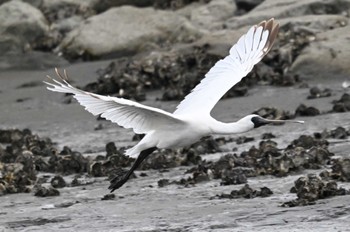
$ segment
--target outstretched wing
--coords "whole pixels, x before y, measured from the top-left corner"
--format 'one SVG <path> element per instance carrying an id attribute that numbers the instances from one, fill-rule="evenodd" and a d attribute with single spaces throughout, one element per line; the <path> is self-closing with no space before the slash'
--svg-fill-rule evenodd
<path id="1" fill-rule="evenodd" d="M 165 111 L 155 108 L 146 106 L 126 99 L 100 95 L 84 91 L 76 88 L 69 84 L 56 68 L 56 72 L 61 81 L 49 77 L 54 83 L 44 82 L 50 86 L 46 88 L 54 92 L 71 93 L 85 109 L 94 115 L 98 115 L 119 125 L 125 128 L 132 128 L 135 133 L 144 134 L 161 127 L 170 127 L 176 124 L 183 124 L 184 122 Z M 64 77 L 67 77 L 66 72 Z"/>
<path id="2" fill-rule="evenodd" d="M 246 34 L 242 36 L 234 46 L 230 50 L 229 55 L 215 64 L 205 76 L 205 77 L 185 98 L 177 107 L 174 113 L 175 115 L 188 114 L 197 114 L 201 115 L 206 114 L 210 114 L 210 112 L 225 93 L 237 83 L 251 71 L 255 64 L 259 62 L 268 52 L 271 48 L 278 32 L 279 24 L 272 19 L 271 18 L 268 22 L 264 21 L 250 28 Z"/>

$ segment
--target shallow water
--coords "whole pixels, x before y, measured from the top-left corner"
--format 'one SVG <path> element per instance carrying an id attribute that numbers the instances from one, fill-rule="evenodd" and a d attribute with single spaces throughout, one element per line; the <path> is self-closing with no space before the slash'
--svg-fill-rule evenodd
<path id="1" fill-rule="evenodd" d="M 244 199 L 209 199 L 217 194 L 228 193 L 243 186 L 220 186 L 218 179 L 187 188 L 171 185 L 161 188 L 157 187 L 157 180 L 164 178 L 178 180 L 184 177 L 188 167 L 179 167 L 163 173 L 154 170 L 144 171 L 148 176 L 130 180 L 125 186 L 116 192 L 116 200 L 101 201 L 101 197 L 107 193 L 108 181 L 104 178 L 96 178 L 94 184 L 60 189 L 61 195 L 57 197 L 38 198 L 30 194 L 14 194 L 0 197 L 0 231 L 321 231 L 348 231 L 350 215 L 349 196 L 335 197 L 318 201 L 316 205 L 291 208 L 285 208 L 278 206 L 283 202 L 297 197 L 288 191 L 298 177 L 310 172 L 318 173 L 322 170 L 305 171 L 282 178 L 263 176 L 247 179 L 251 188 L 269 187 L 275 194 L 266 198 Z M 34 72 L 0 72 L 0 105 L 2 109 L 0 120 L 1 128 L 28 128 L 41 136 L 49 136 L 60 148 L 66 145 L 86 154 L 103 153 L 106 142 L 114 141 L 117 146 L 131 145 L 132 132 L 118 127 L 108 122 L 98 121 L 75 102 L 71 104 L 62 104 L 63 95 L 46 91 L 43 85 L 30 88 L 15 88 L 26 82 L 43 80 L 46 72 Z M 272 106 L 285 110 L 294 111 L 300 103 L 314 106 L 322 111 L 329 111 L 332 106 L 331 101 L 339 98 L 344 91 L 341 87 L 342 80 L 324 81 L 321 83 L 315 82 L 318 86 L 331 88 L 335 95 L 329 98 L 306 100 L 309 90 L 295 87 L 259 87 L 249 90 L 249 96 L 221 101 L 213 111 L 214 117 L 224 121 L 236 120 L 263 106 Z M 307 122 L 303 125 L 296 124 L 262 127 L 243 135 L 253 137 L 255 141 L 239 145 L 232 143 L 224 146 L 228 151 L 238 147 L 237 153 L 258 144 L 263 133 L 270 132 L 277 136 L 276 140 L 282 149 L 293 140 L 303 134 L 310 134 L 326 129 L 331 130 L 338 126 L 349 128 L 350 113 L 326 114 L 315 117 L 297 118 Z M 83 85 L 94 79 L 96 68 L 105 66 L 104 62 L 88 64 L 78 64 L 67 69 L 75 85 Z M 150 99 L 142 103 L 172 111 L 179 102 L 160 102 L 154 100 L 158 93 L 154 92 L 146 96 Z M 330 150 L 338 156 L 349 156 L 350 145 L 348 141 L 330 143 Z M 219 158 L 223 153 L 203 155 L 213 160 Z M 98 124 L 102 124 L 103 130 L 93 130 Z M 350 183 L 338 183 L 338 185 L 350 188 Z M 18 98 L 29 99 L 22 102 L 16 102 Z"/>

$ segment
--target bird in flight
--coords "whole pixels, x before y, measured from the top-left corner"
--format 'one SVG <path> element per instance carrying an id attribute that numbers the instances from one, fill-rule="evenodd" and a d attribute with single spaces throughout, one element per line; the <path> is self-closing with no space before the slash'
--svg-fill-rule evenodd
<path id="1" fill-rule="evenodd" d="M 88 111 L 94 115 L 98 115 L 125 128 L 132 128 L 135 133 L 145 135 L 140 142 L 131 148 L 126 150 L 125 154 L 136 159 L 130 170 L 123 175 L 112 178 L 109 188 L 112 192 L 124 185 L 133 172 L 141 163 L 147 157 L 158 148 L 176 148 L 191 145 L 206 136 L 216 134 L 231 134 L 242 133 L 267 124 L 286 122 L 304 123 L 303 121 L 287 120 L 269 120 L 253 114 L 244 117 L 236 122 L 228 123 L 221 122 L 211 117 L 210 112 L 226 92 L 248 74 L 252 69 L 270 50 L 278 33 L 279 25 L 273 18 L 253 26 L 238 41 L 229 51 L 229 55 L 215 64 L 196 87 L 191 91 L 172 113 L 156 108 L 147 106 L 127 99 L 101 95 L 77 89 L 68 83 L 65 69 L 63 75 L 55 68 L 58 80 L 49 77 L 52 81 L 46 83 L 51 91 L 73 94 L 74 98 Z"/>

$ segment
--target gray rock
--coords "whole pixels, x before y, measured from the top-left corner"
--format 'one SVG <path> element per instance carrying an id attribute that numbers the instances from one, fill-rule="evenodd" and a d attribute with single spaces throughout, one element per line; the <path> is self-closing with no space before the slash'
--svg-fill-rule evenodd
<path id="1" fill-rule="evenodd" d="M 45 68 L 59 65 L 68 64 L 65 60 L 52 54 L 34 51 L 37 48 L 42 46 L 49 34 L 49 26 L 47 21 L 43 15 L 38 9 L 27 3 L 19 1 L 11 1 L 1 5 L 0 8 L 0 69 L 32 69 Z"/>
<path id="2" fill-rule="evenodd" d="M 349 64 L 350 54 L 350 47 L 346 45 L 349 44 L 349 34 L 350 26 L 345 26 L 347 27 L 338 28 L 321 33 L 316 35 L 316 40 L 304 48 L 291 67 L 291 71 L 302 78 L 313 79 L 317 76 L 318 79 L 340 78 L 342 80 L 348 78 L 350 74 L 350 68 Z"/>
<path id="3" fill-rule="evenodd" d="M 239 10 L 246 12 L 247 12 L 253 9 L 264 1 L 265 0 L 235 0 L 237 6 Z"/>
<path id="4" fill-rule="evenodd" d="M 97 0 L 42 0 L 42 4 L 40 6 L 41 11 L 43 12 L 49 22 L 56 22 L 62 20 L 67 19 L 74 16 L 79 16 L 83 18 L 86 18 L 96 14 L 95 10 L 93 8 L 96 1 Z"/>
<path id="5" fill-rule="evenodd" d="M 11 52 L 21 52 L 27 50 L 31 50 L 32 45 L 39 39 L 45 36 L 48 32 L 49 27 L 45 18 L 39 10 L 27 3 L 19 1 L 11 1 L 6 3 L 5 3 L 0 6 L 0 54 Z"/>
<path id="6" fill-rule="evenodd" d="M 297 1 L 293 0 L 265 0 L 265 1 L 249 12 L 248 13 L 238 17 L 233 17 L 227 21 L 227 28 L 239 28 L 245 25 L 252 25 L 264 20 L 268 19 L 273 17 L 279 20 L 284 18 L 295 17 L 306 15 L 336 14 L 340 14 L 345 13 L 350 7 L 350 0 L 330 0 L 326 1 L 310 0 Z"/>
<path id="7" fill-rule="evenodd" d="M 59 50 L 63 51 L 66 56 L 73 58 L 81 57 L 86 58 L 106 57 L 111 56 L 115 57 L 129 55 L 159 47 L 160 44 L 170 42 L 190 42 L 200 37 L 202 33 L 196 28 L 185 18 L 173 12 L 158 10 L 151 8 L 139 8 L 128 6 L 113 8 L 99 15 L 91 17 L 83 24 L 69 33 L 59 46 Z"/>
<path id="8" fill-rule="evenodd" d="M 215 31 L 208 33 L 204 35 L 198 40 L 193 44 L 197 46 L 202 46 L 207 45 L 207 51 L 209 54 L 216 55 L 222 57 L 224 57 L 228 55 L 229 51 L 233 44 L 237 42 L 240 37 L 247 31 L 248 27 L 249 26 L 245 27 L 244 27 L 237 30 L 231 30 L 227 29 Z"/>
<path id="9" fill-rule="evenodd" d="M 21 0 L 24 2 L 28 3 L 37 8 L 39 8 L 42 4 L 44 0 Z"/>
<path id="10" fill-rule="evenodd" d="M 80 16 L 76 15 L 71 17 L 62 19 L 62 20 L 55 22 L 51 25 L 51 30 L 53 31 L 57 30 L 60 33 L 64 35 L 76 28 L 84 21 L 84 18 Z"/>
<path id="11" fill-rule="evenodd" d="M 286 18 L 279 20 L 281 30 L 283 31 L 292 30 L 301 32 L 305 32 L 308 34 L 312 33 L 315 34 L 329 30 L 337 28 L 342 27 L 348 24 L 348 18 L 342 15 L 306 15 L 304 16 Z"/>
<path id="12" fill-rule="evenodd" d="M 28 3 L 37 8 L 39 8 L 39 7 L 42 3 L 44 0 L 22 0 L 20 1 Z M 0 0 L 0 5 L 6 2 L 12 1 L 10 0 Z"/>
<path id="13" fill-rule="evenodd" d="M 6 2 L 11 1 L 9 0 L 0 0 L 0 5 Z"/>
<path id="14" fill-rule="evenodd" d="M 229 18 L 232 17 L 237 9 L 235 2 L 231 0 L 218 0 L 214 1 L 211 1 L 207 4 L 203 4 L 201 5 L 197 3 L 192 4 L 185 7 L 176 12 L 180 14 L 188 17 L 193 24 L 201 28 L 210 30 L 217 29 L 222 29 L 224 21 Z"/>
<path id="15" fill-rule="evenodd" d="M 128 5 L 140 7 L 147 7 L 155 5 L 153 4 L 158 0 L 93 0 L 93 7 L 96 11 L 97 12 L 101 12 L 105 11 L 110 8 L 115 7 L 123 6 L 124 5 Z"/>

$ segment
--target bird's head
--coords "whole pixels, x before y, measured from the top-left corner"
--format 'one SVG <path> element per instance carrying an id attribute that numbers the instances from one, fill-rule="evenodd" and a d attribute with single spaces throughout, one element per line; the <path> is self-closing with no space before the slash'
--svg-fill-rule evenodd
<path id="1" fill-rule="evenodd" d="M 265 125 L 272 124 L 277 124 L 279 125 L 285 123 L 304 123 L 304 121 L 292 120 L 276 120 L 266 119 L 258 115 L 254 114 L 253 114 L 245 117 L 240 120 L 239 121 L 251 127 L 251 129 L 257 128 Z"/>

